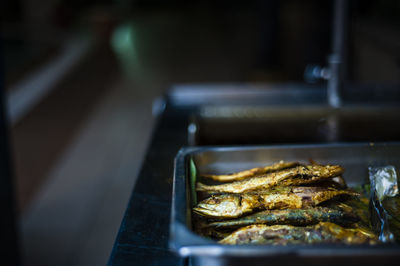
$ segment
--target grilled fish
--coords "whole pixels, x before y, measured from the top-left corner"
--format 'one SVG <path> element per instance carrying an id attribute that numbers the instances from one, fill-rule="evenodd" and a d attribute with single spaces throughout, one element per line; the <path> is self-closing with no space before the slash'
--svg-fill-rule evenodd
<path id="1" fill-rule="evenodd" d="M 320 222 L 330 222 L 339 224 L 345 226 L 351 225 L 359 221 L 360 219 L 356 214 L 350 211 L 337 208 L 319 207 L 314 207 L 312 208 L 298 209 L 268 210 L 264 211 L 240 218 L 231 220 L 214 222 L 204 225 L 204 227 L 209 227 L 219 229 L 224 228 L 236 228 L 255 224 L 278 225 L 309 225 L 316 224 Z"/>
<path id="2" fill-rule="evenodd" d="M 363 228 L 344 228 L 336 224 L 328 222 L 322 222 L 312 226 L 299 227 L 287 225 L 276 225 L 270 226 L 262 224 L 251 225 L 239 229 L 220 241 L 221 244 L 270 244 L 275 245 L 298 244 L 332 243 L 359 244 L 367 243 L 372 244 L 377 243 L 378 240 L 376 235 L 370 230 Z"/>
<path id="3" fill-rule="evenodd" d="M 341 175 L 344 170 L 341 166 L 335 165 L 327 165 L 323 166 L 315 165 L 309 166 L 300 166 L 270 173 L 265 175 L 252 177 L 244 180 L 218 185 L 206 185 L 199 182 L 196 188 L 197 191 L 209 191 L 231 193 L 244 193 L 242 192 L 265 189 L 278 185 L 288 186 L 289 185 L 298 185 L 309 184 L 329 178 L 335 177 Z"/>
<path id="4" fill-rule="evenodd" d="M 223 182 L 239 181 L 247 178 L 272 172 L 297 166 L 300 164 L 297 162 L 290 162 L 280 161 L 280 162 L 264 167 L 259 168 L 255 168 L 243 171 L 225 175 L 200 175 L 203 177 L 211 179 L 216 181 Z"/>
<path id="5" fill-rule="evenodd" d="M 228 194 L 214 195 L 200 202 L 193 210 L 194 212 L 207 217 L 228 218 L 235 218 L 258 209 L 296 209 L 315 206 L 323 202 L 338 196 L 341 195 L 358 196 L 358 193 L 348 190 L 339 190 L 328 187 L 281 187 L 266 191 L 255 191 L 242 194 Z"/>

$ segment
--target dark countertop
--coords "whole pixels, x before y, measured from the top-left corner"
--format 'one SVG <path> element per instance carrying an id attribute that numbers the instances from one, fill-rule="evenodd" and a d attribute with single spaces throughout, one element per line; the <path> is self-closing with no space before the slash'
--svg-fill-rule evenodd
<path id="1" fill-rule="evenodd" d="M 187 145 L 187 127 L 189 114 L 192 112 L 190 108 L 177 108 L 167 103 L 164 111 L 160 117 L 154 131 L 151 143 L 146 156 L 133 191 L 116 240 L 108 265 L 183 265 L 184 261 L 168 249 L 168 241 L 170 218 L 174 158 L 181 147 Z"/>

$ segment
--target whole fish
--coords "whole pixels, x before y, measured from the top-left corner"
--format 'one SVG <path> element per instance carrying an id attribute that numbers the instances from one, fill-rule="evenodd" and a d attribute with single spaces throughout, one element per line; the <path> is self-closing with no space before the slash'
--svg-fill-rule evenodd
<path id="1" fill-rule="evenodd" d="M 243 217 L 231 220 L 212 222 L 203 226 L 207 228 L 223 229 L 232 228 L 236 228 L 255 224 L 278 225 L 309 225 L 316 224 L 320 222 L 330 222 L 346 226 L 352 225 L 361 219 L 354 213 L 350 211 L 337 208 L 319 207 L 316 207 L 301 209 L 268 210 L 259 212 Z"/>
<path id="2" fill-rule="evenodd" d="M 242 193 L 248 191 L 266 189 L 274 186 L 281 185 L 285 186 L 292 185 L 298 185 L 309 184 L 329 178 L 335 177 L 341 175 L 344 170 L 341 166 L 335 165 L 327 165 L 323 166 L 317 165 L 312 165 L 308 166 L 299 166 L 259 176 L 251 177 L 247 179 L 219 185 L 206 185 L 199 182 L 196 188 L 197 191 L 207 191 L 231 193 Z"/>
<path id="3" fill-rule="evenodd" d="M 207 174 L 205 175 L 201 175 L 201 177 L 209 178 L 210 179 L 221 182 L 227 182 L 243 180 L 244 179 L 258 175 L 264 174 L 276 171 L 293 167 L 297 166 L 300 164 L 297 162 L 292 162 L 278 161 L 280 162 L 268 166 L 246 170 L 230 174 L 222 175 L 211 175 Z"/>
<path id="4" fill-rule="evenodd" d="M 235 218 L 258 209 L 297 209 L 315 206 L 323 202 L 331 199 L 340 195 L 358 196 L 358 193 L 350 190 L 340 190 L 329 187 L 281 187 L 265 191 L 255 191 L 242 194 L 228 194 L 214 195 L 200 202 L 193 210 L 196 213 L 204 216 L 218 218 Z"/>
<path id="5" fill-rule="evenodd" d="M 377 243 L 378 239 L 374 233 L 368 229 L 362 228 L 345 228 L 333 223 L 327 222 L 321 222 L 316 225 L 301 227 L 286 225 L 274 225 L 270 226 L 263 224 L 250 225 L 239 229 L 218 242 L 222 244 L 268 244 L 275 245 L 298 244 L 334 243 L 355 244 L 362 244 L 366 243 L 373 244 Z"/>

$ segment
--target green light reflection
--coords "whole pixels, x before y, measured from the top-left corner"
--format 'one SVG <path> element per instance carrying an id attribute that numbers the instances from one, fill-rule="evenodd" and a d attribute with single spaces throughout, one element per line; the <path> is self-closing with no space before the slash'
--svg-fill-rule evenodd
<path id="1" fill-rule="evenodd" d="M 111 46 L 122 66 L 124 72 L 129 78 L 136 74 L 140 69 L 139 59 L 135 43 L 135 33 L 133 25 L 130 23 L 126 23 L 116 28 L 111 38 Z"/>

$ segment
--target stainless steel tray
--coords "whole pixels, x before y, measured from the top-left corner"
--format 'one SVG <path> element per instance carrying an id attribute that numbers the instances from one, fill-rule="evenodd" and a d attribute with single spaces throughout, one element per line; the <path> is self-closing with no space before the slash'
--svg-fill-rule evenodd
<path id="1" fill-rule="evenodd" d="M 276 146 L 222 147 L 190 147 L 181 149 L 175 159 L 175 166 L 170 233 L 170 247 L 180 255 L 191 257 L 191 263 L 197 265 L 237 265 L 249 262 L 255 265 L 260 264 L 265 265 L 267 258 L 270 265 L 289 263 L 304 264 L 316 263 L 333 264 L 370 264 L 383 263 L 396 265 L 396 261 L 400 258 L 400 245 L 396 244 L 360 245 L 313 245 L 259 246 L 249 245 L 233 246 L 221 245 L 198 235 L 192 232 L 191 205 L 193 198 L 190 187 L 189 168 L 189 162 L 192 158 L 196 165 L 198 173 L 225 173 L 265 165 L 281 160 L 307 162 L 310 158 L 319 163 L 339 164 L 345 167 L 344 177 L 349 186 L 366 183 L 368 179 L 368 166 L 394 165 L 399 172 L 400 166 L 400 143 L 375 143 L 304 145 Z"/>

